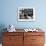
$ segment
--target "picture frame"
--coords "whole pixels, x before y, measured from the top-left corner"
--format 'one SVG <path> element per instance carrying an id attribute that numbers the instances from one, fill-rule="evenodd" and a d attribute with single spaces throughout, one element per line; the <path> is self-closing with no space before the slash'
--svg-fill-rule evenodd
<path id="1" fill-rule="evenodd" d="M 18 21 L 35 21 L 35 8 L 27 7 L 19 7 L 18 10 L 18 15 L 17 18 L 18 16 Z"/>

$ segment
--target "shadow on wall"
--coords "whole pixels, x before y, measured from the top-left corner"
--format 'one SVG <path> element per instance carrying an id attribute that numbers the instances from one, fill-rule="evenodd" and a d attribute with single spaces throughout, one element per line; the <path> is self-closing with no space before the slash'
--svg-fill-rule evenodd
<path id="1" fill-rule="evenodd" d="M 1 34 L 7 30 L 5 29 L 4 31 L 4 28 L 6 28 L 4 24 L 0 24 L 0 43 L 2 43 L 2 38 L 3 34 Z"/>

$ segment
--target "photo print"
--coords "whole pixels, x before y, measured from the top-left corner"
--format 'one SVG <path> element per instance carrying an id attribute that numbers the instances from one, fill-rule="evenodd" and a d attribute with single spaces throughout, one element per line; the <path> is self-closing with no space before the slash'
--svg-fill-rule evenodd
<path id="1" fill-rule="evenodd" d="M 35 21 L 35 9 L 33 8 L 27 7 L 29 8 L 25 7 L 27 8 L 23 7 L 19 7 L 21 8 L 18 8 L 18 21 Z"/>

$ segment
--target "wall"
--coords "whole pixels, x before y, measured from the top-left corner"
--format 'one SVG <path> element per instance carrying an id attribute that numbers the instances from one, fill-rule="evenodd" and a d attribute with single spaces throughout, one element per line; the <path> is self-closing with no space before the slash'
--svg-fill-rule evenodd
<path id="1" fill-rule="evenodd" d="M 29 28 L 34 27 L 32 28 L 36 27 L 34 28 L 41 26 L 39 27 L 46 28 L 46 20 L 45 22 L 46 18 L 46 7 L 45 3 L 46 5 L 46 0 L 0 0 L 0 5 L 1 3 L 0 8 L 1 8 L 0 11 L 1 11 L 0 18 L 0 25 L 1 25 L 5 26 L 4 25 L 6 26 L 10 24 L 12 24 L 17 28 L 23 28 L 21 29 L 26 28 L 27 28 L 31 27 Z M 19 7 L 31 7 L 35 8 L 36 15 L 35 13 L 36 17 L 36 21 L 32 22 L 18 22 L 17 19 L 17 8 Z"/>

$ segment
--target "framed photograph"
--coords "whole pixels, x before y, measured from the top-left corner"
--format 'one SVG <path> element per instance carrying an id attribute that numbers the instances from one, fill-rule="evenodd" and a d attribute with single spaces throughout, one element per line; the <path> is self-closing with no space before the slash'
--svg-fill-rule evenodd
<path id="1" fill-rule="evenodd" d="M 18 21 L 35 21 L 35 8 L 27 7 L 19 7 L 18 10 Z"/>

